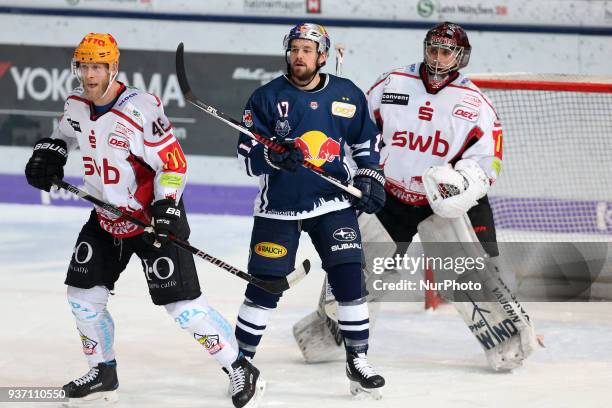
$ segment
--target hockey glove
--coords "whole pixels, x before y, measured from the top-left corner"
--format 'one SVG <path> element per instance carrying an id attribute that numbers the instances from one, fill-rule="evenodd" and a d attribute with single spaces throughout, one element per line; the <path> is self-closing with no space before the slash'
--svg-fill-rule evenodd
<path id="1" fill-rule="evenodd" d="M 273 168 L 278 170 L 282 169 L 291 172 L 295 172 L 298 167 L 304 162 L 304 155 L 301 149 L 295 145 L 295 141 L 288 141 L 280 143 L 286 150 L 282 153 L 275 152 L 266 147 L 264 150 L 264 156 L 267 163 Z"/>
<path id="2" fill-rule="evenodd" d="M 385 179 L 382 173 L 378 170 L 366 168 L 359 168 L 356 173 L 353 182 L 353 186 L 361 190 L 362 194 L 361 198 L 352 197 L 352 205 L 358 210 L 370 214 L 380 211 L 384 206 L 386 198 L 386 194 L 384 189 Z"/>
<path id="3" fill-rule="evenodd" d="M 143 239 L 147 242 L 159 248 L 165 246 L 170 239 L 170 235 L 175 236 L 177 235 L 179 228 L 179 222 L 181 214 L 181 210 L 177 206 L 174 200 L 170 199 L 162 199 L 153 203 L 151 207 L 152 222 L 153 230 L 147 229 L 143 235 Z M 155 245 L 157 241 L 159 245 Z"/>
<path id="4" fill-rule="evenodd" d="M 36 188 L 49 192 L 55 178 L 61 180 L 64 176 L 63 168 L 66 163 L 68 154 L 66 143 L 60 139 L 43 138 L 37 142 L 34 147 L 33 153 L 26 166 L 25 171 L 26 178 L 29 184 Z"/>

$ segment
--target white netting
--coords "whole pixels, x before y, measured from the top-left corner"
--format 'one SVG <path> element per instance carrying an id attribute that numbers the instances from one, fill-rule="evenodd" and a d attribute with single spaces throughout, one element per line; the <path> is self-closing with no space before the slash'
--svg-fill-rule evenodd
<path id="1" fill-rule="evenodd" d="M 566 75 L 522 74 L 469 76 L 493 102 L 503 125 L 503 163 L 501 175 L 490 193 L 496 224 L 500 230 L 528 231 L 536 235 L 541 234 L 549 241 L 559 234 L 561 240 L 574 241 L 584 234 L 612 240 L 612 77 L 590 77 Z M 522 234 L 507 234 L 511 240 L 521 240 Z M 540 83 L 545 90 L 536 90 Z M 522 87 L 530 89 L 510 89 Z"/>
<path id="2" fill-rule="evenodd" d="M 471 76 L 471 78 L 492 101 L 502 122 L 503 132 L 503 162 L 501 175 L 491 191 L 490 195 L 499 241 L 531 242 L 520 251 L 522 255 L 509 261 L 508 269 L 515 273 L 521 295 L 536 292 L 540 297 L 551 299 L 551 293 L 562 294 L 568 290 L 568 283 L 583 284 L 586 289 L 581 296 L 587 299 L 612 299 L 612 259 L 610 243 L 612 239 L 612 77 L 589 77 L 572 75 L 516 74 Z M 545 243 L 558 242 L 554 248 Z M 538 264 L 544 262 L 546 267 Z"/>

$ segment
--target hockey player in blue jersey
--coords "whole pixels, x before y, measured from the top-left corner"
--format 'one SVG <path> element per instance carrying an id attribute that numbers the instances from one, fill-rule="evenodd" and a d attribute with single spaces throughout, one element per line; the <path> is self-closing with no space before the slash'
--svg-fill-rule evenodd
<path id="1" fill-rule="evenodd" d="M 242 135 L 238 143 L 238 156 L 248 175 L 260 177 L 260 190 L 255 202 L 253 227 L 248 268 L 250 273 L 262 279 L 273 279 L 287 274 L 293 269 L 301 231 L 307 232 L 320 256 L 334 294 L 339 302 L 337 314 L 345 343 L 347 360 L 346 373 L 350 380 L 352 393 L 365 392 L 378 395 L 385 380 L 372 369 L 367 359 L 369 331 L 369 320 L 362 275 L 361 238 L 357 221 L 356 210 L 372 213 L 379 211 L 385 203 L 384 178 L 379 168 L 379 131 L 369 117 L 365 96 L 350 80 L 319 72 L 327 59 L 331 41 L 326 31 L 320 24 L 297 24 L 284 39 L 288 72 L 256 90 L 249 99 L 243 115 L 243 124 L 253 131 L 282 144 L 288 149 L 281 155 Z M 253 358 L 266 326 L 271 310 L 276 308 L 280 296 L 271 294 L 249 284 L 237 318 L 236 335 L 242 353 Z M 359 199 L 349 197 L 347 193 L 301 166 L 305 159 L 338 179 L 353 180 L 353 185 L 362 191 L 363 197 Z"/>

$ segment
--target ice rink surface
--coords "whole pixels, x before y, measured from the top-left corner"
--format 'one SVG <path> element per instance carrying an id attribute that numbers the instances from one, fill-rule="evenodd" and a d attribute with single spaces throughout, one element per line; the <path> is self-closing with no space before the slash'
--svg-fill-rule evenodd
<path id="1" fill-rule="evenodd" d="M 260 407 L 443 407 L 462 408 L 485 407 L 612 407 L 612 303 L 529 303 L 524 305 L 534 319 L 538 333 L 544 334 L 547 347 L 536 352 L 523 367 L 511 373 L 495 373 L 488 368 L 481 348 L 451 306 L 445 306 L 435 312 L 424 312 L 422 303 L 384 303 L 372 337 L 369 357 L 374 366 L 387 380 L 382 401 L 352 400 L 342 361 L 313 365 L 304 364 L 291 332 L 292 324 L 315 309 L 323 277 L 318 258 L 305 234 L 298 259 L 310 258 L 315 266 L 309 277 L 285 295 L 271 319 L 254 362 L 268 381 L 268 389 Z M 0 386 L 59 386 L 84 374 L 87 367 L 74 321 L 65 297 L 64 277 L 76 237 L 88 214 L 88 209 L 16 205 L 0 205 L 0 266 Z M 188 335 L 176 326 L 164 309 L 151 303 L 139 261 L 134 257 L 119 281 L 108 305 L 115 321 L 120 401 L 116 407 L 152 408 L 157 407 L 232 407 L 226 394 L 227 378 L 215 361 Z M 246 217 L 190 215 L 191 244 L 245 270 L 252 218 Z M 243 281 L 201 260 L 196 260 L 201 284 L 211 304 L 233 322 L 243 298 Z M 0 403 L 2 407 L 51 407 L 55 404 Z"/>

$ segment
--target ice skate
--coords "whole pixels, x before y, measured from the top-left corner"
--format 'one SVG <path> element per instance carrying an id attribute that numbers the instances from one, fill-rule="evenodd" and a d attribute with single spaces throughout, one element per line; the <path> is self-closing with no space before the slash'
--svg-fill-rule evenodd
<path id="1" fill-rule="evenodd" d="M 99 406 L 111 404 L 115 403 L 118 399 L 117 391 L 118 385 L 118 381 L 116 369 L 116 360 L 98 364 L 97 366 L 90 369 L 88 373 L 77 379 L 63 386 L 68 401 L 63 404 L 66 407 Z"/>
<path id="2" fill-rule="evenodd" d="M 266 383 L 264 379 L 260 376 L 259 370 L 250 363 L 246 357 L 242 356 L 232 364 L 232 371 L 225 370 L 229 377 L 232 401 L 236 408 L 256 408 L 265 391 Z"/>
<path id="3" fill-rule="evenodd" d="M 385 383 L 384 378 L 376 373 L 367 360 L 366 353 L 347 353 L 346 374 L 350 381 L 350 391 L 352 395 L 358 398 L 369 397 L 378 400 L 382 398 L 381 389 Z"/>

